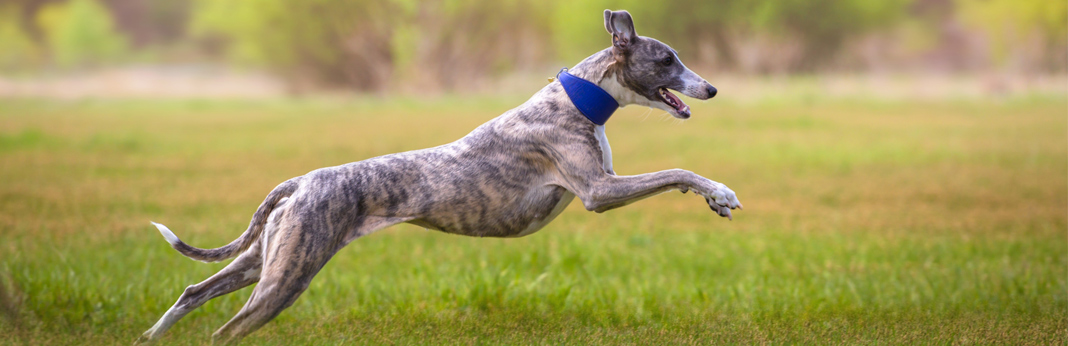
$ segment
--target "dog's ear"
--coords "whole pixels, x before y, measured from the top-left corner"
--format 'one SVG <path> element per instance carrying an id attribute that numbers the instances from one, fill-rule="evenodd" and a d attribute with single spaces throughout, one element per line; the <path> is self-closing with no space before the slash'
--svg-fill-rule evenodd
<path id="1" fill-rule="evenodd" d="M 623 58 L 629 51 L 630 47 L 638 37 L 635 30 L 631 15 L 626 10 L 614 11 L 606 9 L 604 12 L 605 26 L 606 30 L 612 35 L 614 52 L 617 54 L 617 58 Z"/>

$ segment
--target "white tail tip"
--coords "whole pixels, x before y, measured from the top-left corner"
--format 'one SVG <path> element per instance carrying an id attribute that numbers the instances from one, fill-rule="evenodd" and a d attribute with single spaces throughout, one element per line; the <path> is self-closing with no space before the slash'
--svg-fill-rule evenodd
<path id="1" fill-rule="evenodd" d="M 160 232 L 167 242 L 173 245 L 179 243 L 178 237 L 170 230 L 164 225 L 154 222 L 150 221 Z"/>

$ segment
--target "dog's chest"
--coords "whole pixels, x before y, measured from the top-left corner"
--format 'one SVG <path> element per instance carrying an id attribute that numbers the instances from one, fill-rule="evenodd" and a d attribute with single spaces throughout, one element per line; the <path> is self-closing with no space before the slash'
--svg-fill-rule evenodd
<path id="1" fill-rule="evenodd" d="M 535 215 L 533 221 L 524 229 L 511 237 L 522 237 L 533 233 L 539 230 L 553 220 L 567 207 L 574 198 L 576 196 L 570 192 L 564 192 L 563 194 L 550 211 L 545 215 Z"/>
<path id="2" fill-rule="evenodd" d="M 557 200 L 550 211 L 546 214 L 533 215 L 533 221 L 524 229 L 518 233 L 510 236 L 514 237 L 519 237 L 531 234 L 539 230 L 556 218 L 573 200 L 575 195 L 569 191 L 565 190 L 562 196 Z M 595 126 L 595 136 L 602 153 L 602 166 L 606 173 L 613 174 L 611 150 L 605 132 L 604 125 Z"/>

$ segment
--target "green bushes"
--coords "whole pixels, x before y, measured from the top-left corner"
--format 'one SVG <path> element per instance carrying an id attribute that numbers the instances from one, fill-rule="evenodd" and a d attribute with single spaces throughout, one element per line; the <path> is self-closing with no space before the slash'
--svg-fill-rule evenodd
<path id="1" fill-rule="evenodd" d="M 351 87 L 360 90 L 380 90 L 397 81 L 423 86 L 452 89 L 498 72 L 563 63 L 573 63 L 610 43 L 604 30 L 600 12 L 607 8 L 626 8 L 635 15 L 639 32 L 661 39 L 676 47 L 686 60 L 705 66 L 714 60 L 724 68 L 734 68 L 738 59 L 734 46 L 739 39 L 762 34 L 784 42 L 799 41 L 800 53 L 784 67 L 790 71 L 810 71 L 820 67 L 848 40 L 891 23 L 903 14 L 906 1 L 770 1 L 742 2 L 719 0 L 706 1 L 622 2 L 591 1 L 581 2 L 514 0 L 502 1 L 414 0 L 382 2 L 361 0 L 285 2 L 280 0 L 249 2 L 236 0 L 216 1 L 197 1 L 193 30 L 198 37 L 228 42 L 228 55 L 240 61 L 261 64 L 277 71 L 299 85 L 316 84 Z M 716 56 L 709 59 L 700 53 L 714 51 Z"/>
<path id="2" fill-rule="evenodd" d="M 1064 1 L 952 0 L 764 0 L 742 1 L 718 0 L 611 1 L 513 0 L 318 0 L 296 1 L 270 0 L 20 0 L 0 6 L 0 70 L 53 65 L 68 69 L 128 61 L 129 51 L 146 61 L 188 61 L 167 52 L 178 51 L 199 61 L 230 61 L 236 65 L 267 69 L 287 79 L 294 88 L 338 88 L 365 91 L 464 89 L 514 72 L 544 72 L 572 64 L 609 44 L 600 13 L 605 8 L 629 10 L 635 16 L 638 33 L 660 39 L 676 48 L 684 61 L 698 70 L 735 71 L 746 73 L 815 73 L 829 71 L 888 70 L 958 65 L 949 69 L 973 71 L 1002 67 L 1024 72 L 1063 71 L 1068 64 L 1068 14 Z"/>
<path id="3" fill-rule="evenodd" d="M 22 67 L 33 66 L 41 63 L 41 52 L 30 38 L 24 34 L 22 30 L 19 26 L 19 8 L 8 4 L 6 5 L 0 5 L 0 71 L 7 71 L 16 70 Z"/>
<path id="4" fill-rule="evenodd" d="M 38 25 L 44 30 L 47 46 L 55 65 L 64 68 L 71 68 L 97 65 L 117 61 L 127 52 L 127 45 L 124 37 L 116 32 L 109 11 L 95 0 L 69 0 L 71 1 L 46 6 L 38 15 Z"/>
<path id="5" fill-rule="evenodd" d="M 214 1 L 198 1 L 192 31 L 197 38 L 226 42 L 227 55 L 236 61 L 261 65 L 273 69 L 299 86 L 313 85 L 342 86 L 366 91 L 387 89 L 396 77 L 418 84 L 426 83 L 447 88 L 457 86 L 465 79 L 476 79 L 494 71 L 510 70 L 524 62 L 544 62 L 546 56 L 537 50 L 546 46 L 545 24 L 537 21 L 545 18 L 545 11 L 534 1 L 523 0 L 474 2 L 470 1 L 365 1 L 361 0 L 292 2 L 279 0 L 258 1 L 254 3 L 236 0 Z"/>

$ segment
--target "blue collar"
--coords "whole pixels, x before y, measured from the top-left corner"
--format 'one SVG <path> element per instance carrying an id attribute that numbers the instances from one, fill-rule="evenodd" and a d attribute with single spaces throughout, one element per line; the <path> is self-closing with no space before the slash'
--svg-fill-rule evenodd
<path id="1" fill-rule="evenodd" d="M 595 124 L 600 125 L 604 125 L 610 117 L 619 107 L 618 103 L 613 97 L 600 87 L 593 83 L 573 75 L 567 72 L 567 68 L 562 68 L 557 77 L 572 102 L 581 113 L 589 120 Z"/>

